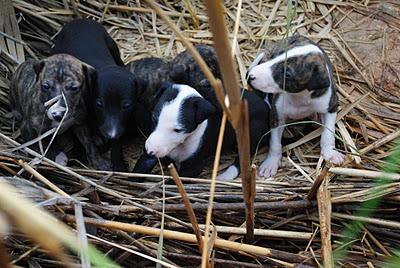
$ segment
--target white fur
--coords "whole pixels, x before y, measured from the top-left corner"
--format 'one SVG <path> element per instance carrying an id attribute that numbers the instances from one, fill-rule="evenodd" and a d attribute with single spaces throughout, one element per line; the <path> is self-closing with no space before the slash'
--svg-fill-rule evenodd
<path id="1" fill-rule="evenodd" d="M 256 89 L 268 93 L 278 93 L 283 91 L 274 80 L 272 75 L 272 71 L 271 67 L 277 63 L 285 60 L 285 58 L 289 58 L 297 56 L 305 55 L 313 53 L 323 53 L 321 49 L 317 46 L 313 44 L 307 44 L 309 45 L 300 46 L 289 49 L 287 53 L 283 53 L 275 58 L 258 65 L 254 67 L 249 70 L 249 76 L 253 76 L 254 80 L 250 84 Z"/>
<path id="2" fill-rule="evenodd" d="M 68 158 L 64 152 L 60 152 L 55 158 L 55 162 L 63 166 L 67 166 L 68 160 Z"/>
<path id="3" fill-rule="evenodd" d="M 145 146 L 147 152 L 152 153 L 157 157 L 161 158 L 167 156 L 168 156 L 174 160 L 181 162 L 187 159 L 195 152 L 196 152 L 201 143 L 203 135 L 206 129 L 209 120 L 206 120 L 200 124 L 198 126 L 192 133 L 178 133 L 173 130 L 180 127 L 178 120 L 180 109 L 184 100 L 187 98 L 196 96 L 201 98 L 201 95 L 194 89 L 186 85 L 174 85 L 179 91 L 179 92 L 175 99 L 167 103 L 163 106 L 159 116 L 156 128 L 151 134 L 146 141 Z"/>
<path id="4" fill-rule="evenodd" d="M 331 85 L 323 96 L 316 98 L 311 98 L 311 93 L 307 90 L 297 93 L 292 93 L 282 92 L 279 96 L 275 103 L 278 114 L 278 120 L 280 125 L 285 124 L 286 118 L 295 119 L 301 119 L 317 113 L 321 114 L 322 123 L 325 127 L 322 133 L 320 145 L 321 147 L 321 154 L 326 161 L 330 161 L 335 164 L 340 165 L 344 160 L 344 156 L 335 150 L 335 139 L 334 134 L 336 118 L 336 113 L 329 113 L 328 110 L 330 99 L 333 92 Z M 284 127 L 282 127 L 271 129 L 270 146 L 268 156 L 266 160 L 262 164 L 259 169 L 259 176 L 268 178 L 275 175 L 280 165 L 280 161 L 282 154 L 282 149 L 281 140 Z M 330 83 L 332 86 L 332 82 L 330 79 Z M 328 66 L 326 67 L 329 71 Z"/>
<path id="5" fill-rule="evenodd" d="M 54 120 L 54 116 L 55 116 L 59 114 L 64 114 L 66 110 L 66 108 L 62 106 L 62 102 L 61 99 L 59 100 L 51 106 L 50 107 L 47 111 L 47 116 L 50 120 Z"/>
<path id="6" fill-rule="evenodd" d="M 220 174 L 218 175 L 216 179 L 219 180 L 223 181 L 232 180 L 239 176 L 239 171 L 237 167 L 235 165 L 231 165 L 224 171 Z"/>
<path id="7" fill-rule="evenodd" d="M 277 172 L 280 165 L 280 163 L 282 155 L 282 150 L 281 139 L 284 128 L 282 127 L 277 127 L 279 128 L 275 128 L 271 129 L 270 135 L 269 150 L 268 155 L 266 159 L 261 165 L 259 169 L 259 175 L 262 177 L 268 178 L 274 176 Z"/>

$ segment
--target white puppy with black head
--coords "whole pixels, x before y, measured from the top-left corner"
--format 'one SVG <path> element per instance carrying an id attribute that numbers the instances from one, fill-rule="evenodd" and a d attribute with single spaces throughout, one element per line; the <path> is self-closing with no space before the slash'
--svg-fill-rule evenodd
<path id="1" fill-rule="evenodd" d="M 335 150 L 335 139 L 334 135 L 338 101 L 333 80 L 331 63 L 322 48 L 303 36 L 296 35 L 289 38 L 286 45 L 285 40 L 278 45 L 271 54 L 262 58 L 259 63 L 253 64 L 248 73 L 248 82 L 255 89 L 268 93 L 272 93 L 271 110 L 271 132 L 269 150 L 267 158 L 260 167 L 259 172 L 260 177 L 271 177 L 277 173 L 282 155 L 282 148 L 281 139 L 286 119 L 302 119 L 317 113 L 321 115 L 321 120 L 324 127 L 321 137 L 321 154 L 324 159 L 335 164 L 341 164 L 344 160 L 344 155 Z"/>

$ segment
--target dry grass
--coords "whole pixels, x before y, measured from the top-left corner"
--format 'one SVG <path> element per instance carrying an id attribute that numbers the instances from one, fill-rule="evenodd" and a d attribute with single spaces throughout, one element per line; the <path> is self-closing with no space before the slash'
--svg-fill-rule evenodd
<path id="1" fill-rule="evenodd" d="M 339 264 L 348 267 L 383 267 L 383 263 L 394 250 L 400 248 L 399 174 L 392 174 L 391 183 L 378 187 L 375 182 L 395 139 L 399 137 L 400 104 L 399 56 L 392 52 L 398 44 L 400 21 L 398 17 L 400 6 L 394 1 L 330 1 L 310 0 L 300 2 L 293 17 L 290 33 L 299 32 L 318 42 L 328 53 L 334 64 L 340 104 L 337 133 L 342 140 L 339 148 L 347 153 L 346 163 L 340 168 L 321 167 L 318 140 L 321 130 L 315 130 L 294 144 L 286 146 L 287 155 L 283 160 L 284 165 L 276 177 L 269 181 L 257 180 L 255 203 L 255 242 L 251 245 L 243 244 L 246 217 L 240 180 L 216 183 L 212 219 L 215 228 L 210 238 L 216 251 L 210 257 L 217 267 L 293 266 L 297 263 L 304 262 L 311 266 L 324 263 L 329 268 L 330 248 L 337 249 L 344 228 L 354 219 L 365 222 L 365 226 L 345 257 Z M 88 241 L 124 267 L 154 267 L 154 262 L 148 257 L 156 257 L 162 207 L 162 175 L 147 175 L 144 183 L 137 180 L 142 175 L 127 173 L 114 173 L 90 170 L 78 166 L 65 168 L 49 160 L 36 161 L 40 156 L 29 150 L 9 151 L 17 146 L 8 101 L 9 78 L 15 67 L 27 57 L 42 57 L 47 55 L 54 35 L 63 24 L 73 18 L 90 16 L 102 21 L 119 45 L 125 62 L 148 56 L 172 57 L 184 49 L 183 43 L 169 28 L 144 2 L 104 1 L 97 0 L 77 1 L 36 1 L 12 0 L 16 15 L 7 6 L 8 1 L 1 1 L 0 32 L 0 179 L 17 187 L 20 192 L 78 231 L 80 240 L 84 235 L 83 220 L 98 226 L 97 236 L 88 236 Z M 233 35 L 236 21 L 238 1 L 224 1 L 226 20 L 231 39 L 235 41 L 235 59 L 244 88 L 246 69 L 260 50 L 269 49 L 272 41 L 281 39 L 286 32 L 287 1 L 259 1 L 243 1 L 237 35 Z M 165 177 L 165 229 L 178 233 L 164 233 L 163 261 L 174 266 L 198 266 L 202 259 L 192 225 L 194 216 L 188 217 L 180 193 L 170 177 Z M 206 9 L 202 1 L 159 1 L 159 5 L 192 44 L 202 43 L 212 44 Z M 22 228 L 14 228 L 4 241 L 10 259 L 17 265 L 60 266 L 61 252 L 48 252 L 49 247 L 38 247 L 21 234 Z M 208 205 L 212 163 L 199 178 L 180 178 L 202 231 Z M 371 219 L 352 216 L 361 202 L 380 197 L 384 200 Z M 142 150 L 135 143 L 126 153 L 131 167 Z M 64 259 L 74 263 L 69 267 L 77 267 L 85 263 L 85 258 L 70 254 Z M 233 160 L 232 153 L 221 157 L 221 169 Z M 265 157 L 265 150 L 261 150 L 254 161 L 258 165 Z M 12 215 L 5 205 L 0 203 L 0 210 Z M 7 257 L 0 252 L 0 264 L 7 262 Z M 0 236 L 5 224 L 0 221 Z"/>

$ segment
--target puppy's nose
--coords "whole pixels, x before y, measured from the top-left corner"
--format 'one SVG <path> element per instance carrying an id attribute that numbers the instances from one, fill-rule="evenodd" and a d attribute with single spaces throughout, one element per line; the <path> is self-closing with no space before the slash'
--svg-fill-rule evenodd
<path id="1" fill-rule="evenodd" d="M 109 130 L 104 133 L 106 138 L 109 139 L 115 139 L 119 137 L 119 134 L 116 128 L 113 128 Z"/>
<path id="2" fill-rule="evenodd" d="M 148 156 L 153 157 L 151 158 L 156 158 L 156 156 L 154 152 L 152 151 L 148 152 L 147 151 Z"/>
<path id="3" fill-rule="evenodd" d="M 62 119 L 64 115 L 64 112 L 53 112 L 52 115 L 53 119 L 58 122 L 60 122 Z"/>

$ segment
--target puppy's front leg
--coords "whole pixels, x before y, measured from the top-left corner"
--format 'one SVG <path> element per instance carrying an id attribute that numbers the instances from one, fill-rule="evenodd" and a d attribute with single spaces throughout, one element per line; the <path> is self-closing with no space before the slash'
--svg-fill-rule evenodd
<path id="1" fill-rule="evenodd" d="M 282 155 L 282 147 L 281 140 L 284 128 L 283 126 L 279 126 L 281 127 L 272 128 L 271 130 L 270 137 L 269 150 L 268 155 L 266 159 L 262 164 L 259 169 L 259 176 L 262 177 L 268 178 L 274 176 L 277 172 L 280 165 L 280 163 Z"/>
<path id="2" fill-rule="evenodd" d="M 143 153 L 137 161 L 134 168 L 132 172 L 135 173 L 140 173 L 145 174 L 150 173 L 157 164 L 158 162 L 157 158 L 148 155 L 144 149 L 144 151 Z"/>
<path id="3" fill-rule="evenodd" d="M 321 135 L 321 139 L 320 143 L 321 149 L 321 154 L 324 159 L 333 163 L 339 166 L 344 160 L 344 155 L 339 152 L 335 150 L 335 125 L 337 112 L 331 113 L 327 113 L 323 113 L 321 117 L 323 125 L 324 125 L 324 129 Z"/>
<path id="4" fill-rule="evenodd" d="M 111 161 L 113 166 L 113 170 L 116 171 L 126 171 L 127 169 L 127 167 L 125 163 L 124 163 L 122 147 L 122 143 L 121 139 L 113 139 L 115 140 L 111 140 Z"/>
<path id="5" fill-rule="evenodd" d="M 86 153 L 86 156 L 90 164 L 96 168 L 96 169 L 103 170 L 111 170 L 111 166 L 110 162 L 102 157 L 99 152 L 93 140 L 90 132 L 87 126 L 83 125 L 78 125 L 73 127 L 73 131 L 77 138 L 84 148 Z"/>

